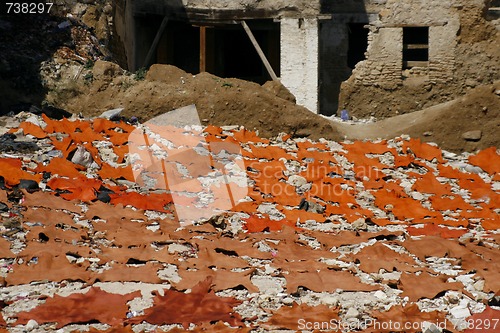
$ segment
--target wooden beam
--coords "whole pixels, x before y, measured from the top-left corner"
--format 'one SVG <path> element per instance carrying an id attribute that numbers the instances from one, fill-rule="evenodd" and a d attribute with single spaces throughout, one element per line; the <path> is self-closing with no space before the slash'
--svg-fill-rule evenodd
<path id="1" fill-rule="evenodd" d="M 418 67 L 428 67 L 429 63 L 428 61 L 404 61 L 403 63 L 403 67 L 409 69 L 409 68 Z"/>
<path id="2" fill-rule="evenodd" d="M 269 74 L 273 81 L 279 81 L 279 80 L 261 48 L 260 47 L 253 34 L 248 26 L 245 21 L 241 21 L 241 23 L 243 27 L 251 41 L 261 59 Z"/>
<path id="3" fill-rule="evenodd" d="M 157 33 L 149 50 L 143 65 L 144 68 L 146 68 L 150 65 L 153 55 L 156 51 L 158 44 L 163 33 L 167 25 L 168 21 L 168 16 L 165 16 L 163 19 L 159 29 Z"/>
<path id="4" fill-rule="evenodd" d="M 204 26 L 200 26 L 200 51 L 199 68 L 199 72 L 206 72 L 206 27 Z"/>
<path id="5" fill-rule="evenodd" d="M 429 45 L 427 44 L 404 44 L 403 47 L 403 49 L 407 50 L 422 49 L 428 49 L 429 47 Z"/>

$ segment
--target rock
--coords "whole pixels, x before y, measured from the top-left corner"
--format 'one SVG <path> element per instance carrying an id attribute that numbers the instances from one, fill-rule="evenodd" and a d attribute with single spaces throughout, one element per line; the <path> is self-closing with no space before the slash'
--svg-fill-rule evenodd
<path id="1" fill-rule="evenodd" d="M 419 192 L 412 192 L 411 195 L 414 200 L 421 201 L 425 199 L 424 195 Z"/>
<path id="2" fill-rule="evenodd" d="M 33 180 L 21 179 L 20 181 L 19 188 L 24 189 L 25 189 L 30 193 L 31 193 L 40 189 L 38 184 L 37 182 Z"/>
<path id="3" fill-rule="evenodd" d="M 276 278 L 268 276 L 256 276 L 251 277 L 251 282 L 257 287 L 262 294 L 275 295 L 283 292 L 283 285 L 282 278 Z"/>
<path id="4" fill-rule="evenodd" d="M 321 213 L 323 213 L 325 209 L 321 204 L 312 201 L 308 201 L 305 199 L 303 197 L 299 205 L 299 210 L 304 210 L 308 212 L 317 213 L 323 214 Z"/>
<path id="5" fill-rule="evenodd" d="M 92 164 L 93 160 L 91 153 L 84 148 L 84 146 L 78 146 L 77 150 L 76 151 L 70 161 L 76 164 L 81 165 L 87 168 Z"/>
<path id="6" fill-rule="evenodd" d="M 63 109 L 59 108 L 49 105 L 43 105 L 41 111 L 41 113 L 45 114 L 48 118 L 60 120 L 64 118 L 69 118 L 73 115 L 71 113 Z"/>
<path id="7" fill-rule="evenodd" d="M 336 297 L 331 295 L 327 295 L 323 297 L 322 296 L 321 301 L 322 303 L 329 306 L 337 306 L 339 302 L 339 299 Z"/>
<path id="8" fill-rule="evenodd" d="M 117 109 L 112 109 L 104 112 L 97 118 L 104 118 L 110 120 L 112 120 L 118 118 L 121 113 L 124 109 L 125 108 L 115 108 Z"/>
<path id="9" fill-rule="evenodd" d="M 295 302 L 294 301 L 291 297 L 285 297 L 282 301 L 283 304 L 287 305 L 291 305 Z"/>
<path id="10" fill-rule="evenodd" d="M 158 271 L 158 275 L 162 280 L 166 280 L 172 282 L 177 283 L 181 281 L 181 277 L 178 275 L 178 271 L 177 266 L 170 264 L 165 269 L 161 270 Z"/>
<path id="11" fill-rule="evenodd" d="M 38 328 L 39 325 L 36 321 L 32 319 L 31 319 L 27 322 L 26 326 L 26 330 L 30 331 L 35 329 Z"/>
<path id="12" fill-rule="evenodd" d="M 451 304 L 459 304 L 460 300 L 458 296 L 456 294 L 450 293 L 446 295 L 446 298 L 448 303 Z"/>
<path id="13" fill-rule="evenodd" d="M 290 185 L 297 187 L 303 186 L 303 185 L 307 184 L 307 180 L 303 177 L 298 175 L 293 175 L 288 178 L 287 183 Z"/>
<path id="14" fill-rule="evenodd" d="M 270 219 L 273 220 L 280 220 L 282 219 L 286 216 L 283 214 L 277 209 L 275 204 L 265 203 L 263 203 L 258 206 L 257 211 L 263 214 L 265 214 L 269 215 Z"/>
<path id="15" fill-rule="evenodd" d="M 456 318 L 467 318 L 471 316 L 471 314 L 468 308 L 460 306 L 458 306 L 451 309 L 450 312 L 451 315 Z"/>
<path id="16" fill-rule="evenodd" d="M 433 132 L 431 131 L 427 131 L 423 133 L 423 136 L 432 136 L 433 134 Z"/>
<path id="17" fill-rule="evenodd" d="M 367 225 L 365 220 L 364 218 L 360 218 L 356 220 L 351 224 L 352 226 L 355 230 L 365 230 L 367 229 Z"/>
<path id="18" fill-rule="evenodd" d="M 455 159 L 457 158 L 457 154 L 447 151 L 443 149 L 443 153 L 442 153 L 444 158 L 447 159 Z"/>
<path id="19" fill-rule="evenodd" d="M 379 290 L 375 292 L 374 295 L 377 299 L 382 300 L 388 299 L 387 298 L 387 296 L 383 291 Z"/>
<path id="20" fill-rule="evenodd" d="M 173 243 L 168 246 L 168 253 L 170 254 L 186 252 L 190 252 L 191 250 L 191 248 L 190 247 L 183 244 L 175 243 Z"/>
<path id="21" fill-rule="evenodd" d="M 307 211 L 309 212 L 322 214 L 324 212 L 325 208 L 321 205 L 319 203 L 313 202 L 307 202 L 309 203 Z"/>
<path id="22" fill-rule="evenodd" d="M 357 318 L 359 315 L 359 311 L 356 309 L 352 307 L 346 312 L 345 316 L 345 319 Z"/>
<path id="23" fill-rule="evenodd" d="M 9 133 L 5 133 L 0 136 L 0 151 L 3 153 L 10 152 L 14 152 L 18 153 L 20 152 L 27 153 L 31 153 L 36 151 L 40 149 L 40 148 L 35 142 L 20 141 L 17 139 L 15 134 Z"/>
<path id="24" fill-rule="evenodd" d="M 449 164 L 455 168 L 460 170 L 461 171 L 465 171 L 471 173 L 479 174 L 483 172 L 484 172 L 480 167 L 474 166 L 467 163 L 461 162 L 453 162 Z"/>
<path id="25" fill-rule="evenodd" d="M 483 280 L 479 280 L 473 284 L 474 288 L 478 291 L 483 291 L 485 283 L 485 281 Z"/>
<path id="26" fill-rule="evenodd" d="M 425 333 L 440 333 L 443 331 L 433 323 L 427 322 L 423 322 L 422 325 L 422 332 Z"/>
<path id="27" fill-rule="evenodd" d="M 111 200 L 110 194 L 111 194 L 115 193 L 113 191 L 102 186 L 101 187 L 97 193 L 97 200 L 101 201 L 105 203 L 109 203 Z"/>
<path id="28" fill-rule="evenodd" d="M 467 141 L 478 141 L 481 139 L 482 135 L 482 131 L 480 130 L 472 130 L 474 131 L 469 131 L 462 134 L 462 138 Z"/>

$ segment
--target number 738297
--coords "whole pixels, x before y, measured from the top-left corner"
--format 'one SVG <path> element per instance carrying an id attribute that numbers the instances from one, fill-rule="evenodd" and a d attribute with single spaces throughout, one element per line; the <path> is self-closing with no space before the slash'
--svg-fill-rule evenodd
<path id="1" fill-rule="evenodd" d="M 6 3 L 7 9 L 7 14 L 38 14 L 49 13 L 54 3 Z"/>

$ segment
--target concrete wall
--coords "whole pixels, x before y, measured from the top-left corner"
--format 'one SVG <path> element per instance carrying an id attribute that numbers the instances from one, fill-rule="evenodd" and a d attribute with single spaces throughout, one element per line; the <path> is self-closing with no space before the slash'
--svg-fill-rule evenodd
<path id="1" fill-rule="evenodd" d="M 318 53 L 319 49 L 318 36 L 318 19 L 306 19 L 284 18 L 281 21 L 281 81 L 290 91 L 296 98 L 297 104 L 304 106 L 313 112 L 318 113 Z"/>

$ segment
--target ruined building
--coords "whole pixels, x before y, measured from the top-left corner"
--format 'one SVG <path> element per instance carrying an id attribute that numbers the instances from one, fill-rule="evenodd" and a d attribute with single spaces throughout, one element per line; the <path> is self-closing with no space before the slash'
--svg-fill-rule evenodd
<path id="1" fill-rule="evenodd" d="M 499 1 L 491 0 L 211 0 L 117 0 L 114 12 L 114 20 L 116 35 L 123 46 L 123 58 L 128 68 L 134 70 L 155 63 L 171 64 L 193 74 L 206 71 L 222 77 L 235 77 L 262 83 L 272 79 L 273 74 L 295 95 L 297 103 L 316 113 L 331 115 L 345 108 L 358 117 L 384 117 L 413 111 L 454 98 L 472 87 L 499 79 L 498 16 Z M 245 23 L 258 44 L 268 63 L 266 67 L 244 28 Z"/>

